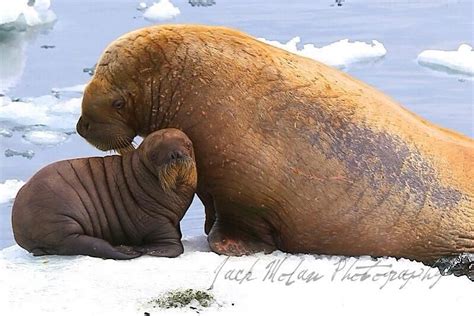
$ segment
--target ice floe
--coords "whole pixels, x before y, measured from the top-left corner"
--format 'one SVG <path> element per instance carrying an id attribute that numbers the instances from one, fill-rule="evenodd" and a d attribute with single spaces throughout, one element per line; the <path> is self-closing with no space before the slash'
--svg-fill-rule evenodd
<path id="1" fill-rule="evenodd" d="M 66 134 L 61 132 L 46 130 L 32 130 L 34 131 L 29 131 L 24 134 L 23 137 L 27 142 L 37 145 L 44 146 L 53 146 L 58 145 L 66 141 L 70 137 Z"/>
<path id="2" fill-rule="evenodd" d="M 274 46 L 302 56 L 307 57 L 338 68 L 343 68 L 352 63 L 365 62 L 379 59 L 386 55 L 387 51 L 382 43 L 381 43 L 373 39 L 371 43 L 367 43 L 358 41 L 352 42 L 347 39 L 341 40 L 322 47 L 317 47 L 313 44 L 304 44 L 300 50 L 297 45 L 301 42 L 300 37 L 295 37 L 286 43 L 281 43 L 277 41 L 259 38 L 261 41 Z"/>
<path id="3" fill-rule="evenodd" d="M 205 236 L 184 238 L 185 253 L 176 258 L 156 258 L 147 256 L 128 261 L 105 260 L 81 256 L 67 257 L 52 256 L 34 257 L 16 245 L 0 251 L 0 293 L 4 299 L 0 305 L 0 315 L 43 315 L 47 314 L 76 315 L 144 315 L 145 311 L 153 315 L 197 315 L 192 306 L 162 310 L 156 310 L 147 303 L 170 290 L 189 289 L 206 291 L 214 296 L 215 304 L 199 310 L 199 315 L 314 315 L 315 311 L 334 314 L 345 313 L 349 307 L 352 314 L 375 315 L 433 314 L 440 315 L 466 314 L 472 307 L 472 282 L 465 277 L 440 277 L 438 272 L 419 263 L 404 259 L 387 258 L 375 260 L 367 257 L 355 258 L 286 254 L 281 252 L 229 258 L 210 252 Z"/>
<path id="4" fill-rule="evenodd" d="M 157 3 L 153 3 L 153 5 L 147 8 L 143 15 L 145 19 L 155 22 L 156 21 L 162 21 L 169 20 L 174 18 L 180 14 L 180 9 L 174 5 L 170 0 L 161 0 Z"/>
<path id="5" fill-rule="evenodd" d="M 29 27 L 52 23 L 56 20 L 56 16 L 50 8 L 50 0 L 0 0 L 0 30 L 11 30 L 15 29 L 19 30 L 23 30 Z"/>
<path id="6" fill-rule="evenodd" d="M 62 100 L 50 95 L 40 97 L 23 99 L 19 101 L 13 101 L 7 96 L 0 97 L 0 121 L 11 123 L 15 126 L 45 125 L 53 129 L 71 131 L 75 131 L 75 126 L 80 115 L 82 98 L 73 98 L 66 100 Z"/>
<path id="7" fill-rule="evenodd" d="M 18 191 L 25 183 L 25 182 L 15 179 L 10 179 L 8 180 L 3 181 L 5 182 L 0 182 L 0 204 L 2 203 L 6 203 L 12 201 L 15 197 Z M 0 283 L 2 279 L 0 276 Z"/>
<path id="8" fill-rule="evenodd" d="M 5 157 L 11 157 L 18 156 L 26 158 L 30 160 L 34 157 L 35 153 L 31 150 L 27 150 L 21 151 L 13 149 L 6 149 L 4 153 Z"/>
<path id="9" fill-rule="evenodd" d="M 458 49 L 454 51 L 432 50 L 425 50 L 419 54 L 417 60 L 420 65 L 428 67 L 437 70 L 448 72 L 460 73 L 465 75 L 474 76 L 474 52 L 472 46 L 465 44 L 461 44 Z"/>

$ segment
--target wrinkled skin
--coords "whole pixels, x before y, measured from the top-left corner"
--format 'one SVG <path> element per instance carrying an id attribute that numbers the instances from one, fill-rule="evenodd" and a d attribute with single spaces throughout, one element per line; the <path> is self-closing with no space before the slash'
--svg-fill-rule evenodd
<path id="1" fill-rule="evenodd" d="M 74 159 L 56 162 L 45 167 L 32 177 L 18 193 L 13 206 L 12 215 L 13 230 L 15 239 L 19 245 L 35 255 L 87 255 L 95 257 L 115 259 L 131 259 L 145 254 L 156 256 L 176 257 L 184 251 L 181 241 L 180 221 L 191 203 L 196 188 L 197 178 L 192 143 L 181 131 L 173 129 L 164 129 L 149 135 L 137 149 L 121 156 L 115 155 L 111 156 Z"/>
<path id="2" fill-rule="evenodd" d="M 432 264 L 439 258 L 474 252 L 474 140 L 431 124 L 411 113 L 375 89 L 335 69 L 265 44 L 245 34 L 225 28 L 175 25 L 149 27 L 126 34 L 108 46 L 99 62 L 96 73 L 86 89 L 82 106 L 83 115 L 78 124 L 78 132 L 98 148 L 111 149 L 117 134 L 131 139 L 135 135 L 145 135 L 160 128 L 171 127 L 182 129 L 194 143 L 199 176 L 197 194 L 205 205 L 206 219 L 205 228 L 211 248 L 221 254 L 240 255 L 277 249 L 293 253 L 311 253 L 335 255 L 364 255 L 404 257 Z M 124 107 L 118 110 L 112 105 L 117 97 L 124 100 Z"/>

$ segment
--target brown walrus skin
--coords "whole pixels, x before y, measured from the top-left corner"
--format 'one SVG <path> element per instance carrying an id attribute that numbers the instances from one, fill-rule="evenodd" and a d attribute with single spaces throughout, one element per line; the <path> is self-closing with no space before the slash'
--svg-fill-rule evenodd
<path id="1" fill-rule="evenodd" d="M 12 218 L 14 237 L 18 244 L 35 255 L 86 255 L 97 257 L 115 259 L 130 259 L 145 254 L 156 256 L 176 257 L 184 251 L 181 241 L 180 221 L 192 201 L 197 181 L 192 144 L 185 134 L 176 129 L 165 129 L 149 135 L 137 149 L 121 156 L 115 155 L 103 157 L 82 158 L 56 162 L 45 167 L 32 177 L 20 190 L 13 205 Z"/>
<path id="2" fill-rule="evenodd" d="M 81 117 L 77 126 L 78 133 L 102 150 L 124 147 L 120 142 L 130 143 L 135 135 L 146 135 L 159 128 L 172 127 L 182 129 L 193 141 L 199 176 L 197 194 L 204 203 L 206 215 L 205 229 L 211 248 L 218 253 L 236 255 L 278 249 L 293 253 L 311 253 L 337 255 L 364 255 L 404 257 L 432 264 L 441 257 L 474 252 L 474 141 L 466 136 L 438 127 L 413 114 L 380 92 L 338 70 L 265 44 L 245 34 L 223 27 L 174 25 L 149 27 L 123 35 L 108 46 L 100 59 L 94 76 L 85 91 Z"/>

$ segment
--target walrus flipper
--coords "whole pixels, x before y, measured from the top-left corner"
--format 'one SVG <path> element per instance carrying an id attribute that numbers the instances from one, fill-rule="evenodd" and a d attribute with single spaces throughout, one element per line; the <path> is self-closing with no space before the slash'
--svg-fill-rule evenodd
<path id="1" fill-rule="evenodd" d="M 106 241 L 101 239 L 84 235 L 73 235 L 75 236 L 70 236 L 64 240 L 59 252 L 56 254 L 63 255 L 86 255 L 105 259 L 109 259 L 124 260 L 136 258 L 143 254 L 140 252 L 131 252 L 125 253 L 121 252 Z"/>
<path id="2" fill-rule="evenodd" d="M 170 243 L 150 244 L 133 248 L 138 251 L 144 254 L 157 257 L 166 257 L 173 258 L 178 256 L 182 254 L 184 250 L 182 245 L 179 241 L 178 243 Z"/>
<path id="3" fill-rule="evenodd" d="M 231 256 L 237 256 L 248 255 L 260 252 L 270 253 L 276 250 L 275 246 L 265 242 L 249 235 L 240 233 L 236 233 L 231 229 L 227 228 L 223 229 L 217 224 L 214 224 L 208 236 L 208 240 L 211 250 L 219 254 Z"/>

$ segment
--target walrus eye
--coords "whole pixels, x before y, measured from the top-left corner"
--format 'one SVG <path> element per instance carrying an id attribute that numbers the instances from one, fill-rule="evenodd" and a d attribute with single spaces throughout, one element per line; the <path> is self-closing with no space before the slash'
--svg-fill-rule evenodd
<path id="1" fill-rule="evenodd" d="M 117 109 L 120 109 L 124 107 L 125 103 L 123 100 L 119 99 L 112 101 L 112 106 Z"/>

